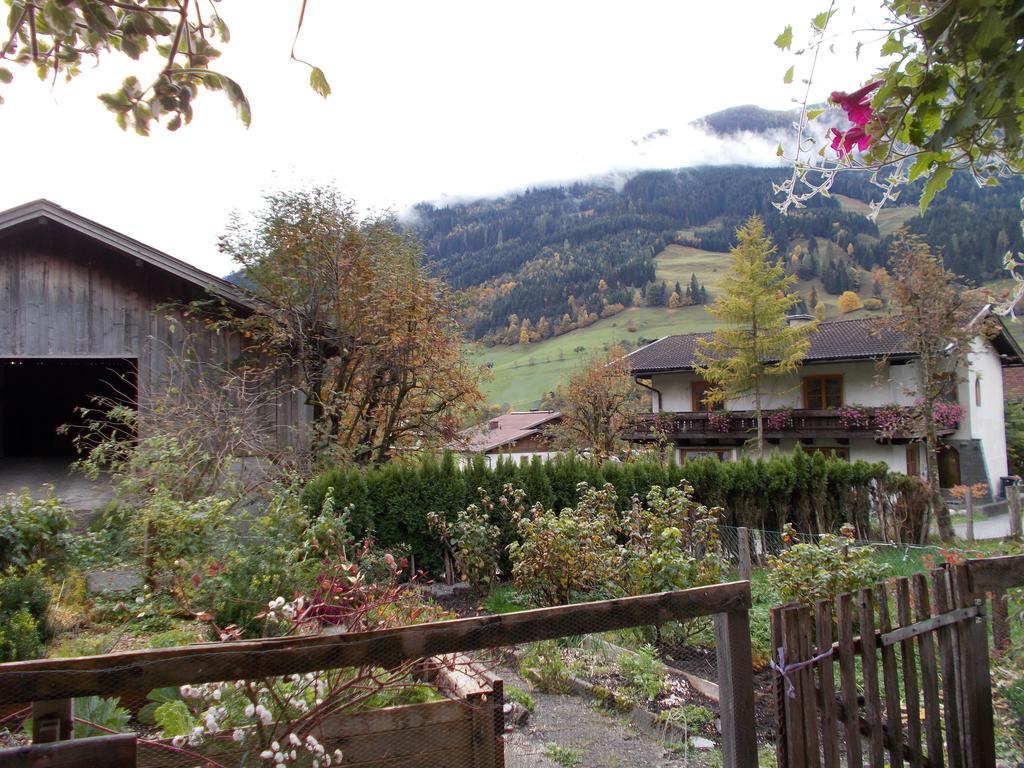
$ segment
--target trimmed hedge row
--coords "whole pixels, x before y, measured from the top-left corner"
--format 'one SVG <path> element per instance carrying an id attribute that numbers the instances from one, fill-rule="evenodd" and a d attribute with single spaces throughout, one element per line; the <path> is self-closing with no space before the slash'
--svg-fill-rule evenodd
<path id="1" fill-rule="evenodd" d="M 376 469 L 340 468 L 326 471 L 311 481 L 304 490 L 301 499 L 313 515 L 320 512 L 330 489 L 335 511 L 352 504 L 352 533 L 358 538 L 372 537 L 381 547 L 398 549 L 402 544 L 415 556 L 418 566 L 432 570 L 441 564 L 440 540 L 427 528 L 426 513 L 437 510 L 452 514 L 479 500 L 477 488 L 484 487 L 496 498 L 506 482 L 526 490 L 528 504 L 539 502 L 549 509 L 576 505 L 576 485 L 582 481 L 597 487 L 610 482 L 617 490 L 621 507 L 627 507 L 633 494 L 645 495 L 653 485 L 675 486 L 685 479 L 694 487 L 694 498 L 705 505 L 723 507 L 722 523 L 778 530 L 788 521 L 801 531 L 833 530 L 847 521 L 866 532 L 874 483 L 891 475 L 885 464 L 826 459 L 819 451 L 811 455 L 798 448 L 793 454 L 728 463 L 709 458 L 689 461 L 682 465 L 644 461 L 596 465 L 569 455 L 547 462 L 501 460 L 491 469 L 479 455 L 462 469 L 451 454 L 408 462 L 392 462 Z M 515 533 L 511 520 L 497 519 L 507 545 Z"/>

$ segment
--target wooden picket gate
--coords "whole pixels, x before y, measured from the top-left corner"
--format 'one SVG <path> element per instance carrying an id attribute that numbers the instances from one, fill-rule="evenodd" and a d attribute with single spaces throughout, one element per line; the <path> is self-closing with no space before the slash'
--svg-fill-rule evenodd
<path id="1" fill-rule="evenodd" d="M 804 606 L 783 606 L 772 611 L 771 622 L 777 717 L 776 743 L 779 768 L 837 768 L 844 763 L 851 768 L 891 766 L 921 768 L 994 768 L 995 756 L 987 616 L 992 616 L 996 649 L 1008 643 L 1005 589 L 1024 585 L 1024 556 L 972 561 L 881 584 L 817 604 L 813 610 Z"/>

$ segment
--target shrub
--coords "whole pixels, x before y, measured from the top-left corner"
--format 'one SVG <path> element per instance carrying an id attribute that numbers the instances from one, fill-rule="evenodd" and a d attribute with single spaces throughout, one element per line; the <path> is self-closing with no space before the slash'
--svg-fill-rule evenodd
<path id="1" fill-rule="evenodd" d="M 609 482 L 615 487 L 619 512 L 630 508 L 632 495 L 646 496 L 653 486 L 676 487 L 685 478 L 693 488 L 693 497 L 698 503 L 723 508 L 722 524 L 760 526 L 779 531 L 785 522 L 793 522 L 801 530 L 813 530 L 819 510 L 832 527 L 847 522 L 865 525 L 871 485 L 891 475 L 884 464 L 851 463 L 797 450 L 792 455 L 725 463 L 712 458 L 692 460 L 681 465 L 644 459 L 596 464 L 568 455 L 546 462 L 517 463 L 504 458 L 491 468 L 478 455 L 460 469 L 449 456 L 403 463 L 392 467 L 331 469 L 313 480 L 302 491 L 302 505 L 310 516 L 319 515 L 326 505 L 334 512 L 349 509 L 351 535 L 357 540 L 372 538 L 384 550 L 402 549 L 415 556 L 418 567 L 436 574 L 440 570 L 443 548 L 440 536 L 428 527 L 424 510 L 436 510 L 453 520 L 456 514 L 478 500 L 477 489 L 482 488 L 496 501 L 506 483 L 526 491 L 525 504 L 557 510 L 577 505 L 578 483 L 599 488 Z M 518 540 L 519 534 L 509 508 L 496 504 L 489 522 L 500 529 L 501 570 L 512 568 L 505 554 L 509 543 Z M 715 413 L 711 416 L 728 418 L 728 414 Z"/>
<path id="2" fill-rule="evenodd" d="M 273 498 L 265 513 L 252 522 L 246 542 L 237 541 L 229 550 L 192 565 L 187 562 L 179 562 L 179 572 L 183 586 L 198 613 L 207 613 L 219 628 L 231 627 L 243 636 L 250 636 L 265 628 L 258 615 L 265 610 L 268 595 L 293 595 L 314 581 L 324 550 L 346 543 L 345 517 L 331 512 L 311 520 L 293 495 L 286 490 Z"/>
<path id="3" fill-rule="evenodd" d="M 24 570 L 37 561 L 45 561 L 51 569 L 62 564 L 67 553 L 67 531 L 69 527 L 68 513 L 62 502 L 53 495 L 53 489 L 50 485 L 44 499 L 33 499 L 26 489 L 19 494 L 7 494 L 0 502 L 0 572 L 13 568 Z"/>
<path id="4" fill-rule="evenodd" d="M 688 703 L 678 707 L 673 707 L 658 713 L 658 719 L 684 731 L 684 738 L 688 738 L 692 735 L 700 733 L 708 729 L 715 722 L 715 714 L 707 708 L 700 705 Z"/>
<path id="5" fill-rule="evenodd" d="M 839 297 L 837 303 L 840 313 L 845 314 L 862 308 L 863 305 L 858 294 L 852 291 L 844 291 Z"/>
<path id="6" fill-rule="evenodd" d="M 569 670 L 562 658 L 560 649 L 556 641 L 542 641 L 530 645 L 519 663 L 519 674 L 537 691 L 544 693 L 565 693 L 571 690 Z"/>
<path id="7" fill-rule="evenodd" d="M 523 707 L 526 711 L 532 714 L 536 709 L 536 704 L 534 699 L 529 693 L 522 689 L 514 686 L 506 686 L 504 689 L 504 695 L 506 700 L 516 703 Z"/>
<path id="8" fill-rule="evenodd" d="M 32 567 L 25 573 L 10 571 L 5 575 L 0 575 L 0 661 L 12 661 L 36 658 L 42 655 L 45 643 L 51 634 L 47 616 L 51 594 L 39 573 L 38 567 Z"/>
<path id="9" fill-rule="evenodd" d="M 635 652 L 626 652 L 619 655 L 615 661 L 627 687 L 644 702 L 657 698 L 664 688 L 664 668 L 657 656 L 657 651 L 652 645 L 644 644 Z"/>
<path id="10" fill-rule="evenodd" d="M 512 572 L 517 588 L 542 605 L 567 604 L 575 594 L 590 592 L 607 583 L 618 569 L 620 558 L 610 523 L 615 518 L 615 490 L 610 484 L 598 491 L 581 482 L 579 487 L 580 499 L 575 507 L 567 507 L 560 512 L 535 505 L 528 514 L 515 513 L 520 541 L 509 544 L 509 555 L 513 565 Z"/>
<path id="11" fill-rule="evenodd" d="M 131 530 L 139 552 L 145 551 L 152 560 L 156 573 L 172 570 L 175 562 L 183 559 L 190 560 L 197 556 L 210 552 L 213 541 L 228 525 L 232 500 L 208 496 L 189 501 L 180 500 L 162 488 L 156 488 L 142 508 L 138 509 Z"/>
<path id="12" fill-rule="evenodd" d="M 0 612 L 0 661 L 18 661 L 40 657 L 43 653 L 44 647 L 38 621 L 27 608 L 20 608 L 13 612 Z"/>
<path id="13" fill-rule="evenodd" d="M 691 486 L 663 490 L 658 486 L 652 487 L 643 503 L 634 495 L 631 508 L 622 516 L 617 532 L 625 544 L 621 553 L 623 565 L 615 581 L 619 590 L 627 596 L 684 589 L 718 582 L 721 569 L 717 521 L 718 511 L 693 502 Z"/>
<path id="14" fill-rule="evenodd" d="M 872 560 L 870 547 L 853 547 L 853 526 L 843 525 L 843 535 L 825 534 L 815 544 L 797 543 L 777 556 L 768 556 L 768 581 L 784 603 L 795 602 L 811 606 L 819 600 L 831 600 L 842 594 L 867 587 L 889 576 L 889 566 Z M 788 523 L 784 531 L 784 540 L 792 540 L 794 529 Z"/>
<path id="15" fill-rule="evenodd" d="M 882 300 L 873 297 L 868 299 L 864 300 L 863 305 L 864 309 L 871 311 L 877 311 L 882 309 L 883 305 Z"/>
<path id="16" fill-rule="evenodd" d="M 450 523 L 446 520 L 444 513 L 435 511 L 428 514 L 428 523 L 431 529 L 437 533 L 450 552 L 461 577 L 466 580 L 482 595 L 489 594 L 495 578 L 499 562 L 501 530 L 490 522 L 495 506 L 485 488 L 479 488 L 480 503 L 471 505 L 457 513 L 455 520 Z M 503 503 L 508 503 L 507 495 L 513 491 L 508 486 L 502 499 Z M 520 503 L 524 492 L 519 490 L 517 499 Z"/>

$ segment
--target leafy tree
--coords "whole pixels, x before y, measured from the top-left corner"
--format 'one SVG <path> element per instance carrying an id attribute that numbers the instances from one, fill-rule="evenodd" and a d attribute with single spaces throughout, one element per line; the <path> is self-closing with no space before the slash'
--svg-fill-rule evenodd
<path id="1" fill-rule="evenodd" d="M 924 439 L 932 506 L 942 541 L 950 542 L 955 536 L 947 507 L 939 486 L 938 453 L 941 447 L 934 413 L 936 405 L 947 397 L 951 379 L 965 360 L 974 339 L 986 330 L 971 324 L 971 309 L 965 300 L 965 292 L 956 282 L 956 277 L 942 266 L 940 257 L 933 255 L 929 248 L 911 235 L 898 241 L 891 287 L 893 302 L 898 313 L 882 321 L 884 325 L 899 332 L 917 356 L 916 382 L 909 393 L 917 399 L 911 415 Z M 929 525 L 924 525 L 922 536 L 926 535 Z"/>
<path id="2" fill-rule="evenodd" d="M 870 203 L 873 218 L 884 204 L 897 198 L 901 186 L 922 178 L 924 185 L 918 202 L 924 214 L 937 194 L 947 187 L 958 169 L 968 171 L 980 185 L 998 185 L 1003 178 L 1024 173 L 1024 112 L 1020 108 L 1019 94 L 1024 90 L 1024 59 L 1019 50 L 1024 33 L 1024 18 L 1018 0 L 992 0 L 982 3 L 886 0 L 881 4 L 888 14 L 881 54 L 888 62 L 867 84 L 851 92 L 834 89 L 829 100 L 844 111 L 849 124 L 845 130 L 830 128 L 832 156 L 813 136 L 807 125 L 826 111 L 808 104 L 814 64 L 822 50 L 835 50 L 836 39 L 827 26 L 838 9 L 835 4 L 812 19 L 812 39 L 796 53 L 812 53 L 810 69 L 797 79 L 806 85 L 791 177 L 774 189 L 783 197 L 775 206 L 784 213 L 831 189 L 840 171 L 855 169 L 872 171 L 872 180 L 880 189 L 880 198 Z M 1002 259 L 1017 287 L 1000 311 L 1009 314 L 1024 295 L 1024 253 L 1006 250 Z M 789 25 L 774 43 L 783 50 L 793 47 L 793 30 Z M 856 45 L 878 43 L 878 29 Z M 789 67 L 784 80 L 794 82 L 794 67 Z"/>
<path id="3" fill-rule="evenodd" d="M 1024 404 L 1017 402 L 1008 402 L 1005 406 L 1005 415 L 1007 446 L 1010 470 L 1012 474 L 1020 475 L 1024 474 Z"/>
<path id="4" fill-rule="evenodd" d="M 707 340 L 702 341 L 697 353 L 701 362 L 697 371 L 713 386 L 707 395 L 712 402 L 721 402 L 748 394 L 753 396 L 757 428 L 756 445 L 759 453 L 764 454 L 764 441 L 762 414 L 762 399 L 768 378 L 792 374 L 802 361 L 809 346 L 809 334 L 816 328 L 816 323 L 790 326 L 786 315 L 800 300 L 799 294 L 790 290 L 796 281 L 795 275 L 786 275 L 784 265 L 770 260 L 776 250 L 759 217 L 753 216 L 737 230 L 738 243 L 732 250 L 732 268 L 722 284 L 720 294 L 708 311 L 724 324 Z"/>
<path id="5" fill-rule="evenodd" d="M 478 387 L 479 371 L 468 363 L 455 317 L 454 299 L 442 283 L 425 272 L 419 243 L 397 231 L 390 219 L 357 220 L 353 203 L 329 187 L 267 194 L 264 208 L 253 215 L 252 223 L 235 216 L 220 246 L 242 266 L 245 282 L 261 310 L 248 318 L 228 318 L 252 337 L 254 348 L 297 377 L 297 385 L 314 412 L 318 449 L 336 454 L 335 458 L 363 463 L 384 463 L 403 447 L 414 444 L 424 447 L 450 442 L 468 409 L 474 409 L 482 399 Z"/>
<path id="6" fill-rule="evenodd" d="M 193 103 L 201 90 L 224 91 L 248 128 L 252 110 L 241 86 L 231 78 L 210 68 L 221 52 L 215 45 L 229 43 L 229 31 L 216 2 L 170 2 L 166 0 L 42 0 L 3 0 L 8 8 L 9 43 L 0 52 L 0 60 L 33 67 L 41 80 L 63 76 L 68 81 L 80 74 L 83 59 L 91 58 L 101 65 L 115 54 L 137 61 L 152 48 L 162 57 L 163 64 L 154 77 L 127 76 L 118 91 L 99 95 L 103 104 L 116 115 L 117 124 L 123 129 L 131 127 L 139 134 L 148 136 L 151 122 L 167 118 L 166 128 L 173 131 L 192 121 Z M 311 87 L 325 98 L 331 90 L 323 71 L 309 64 Z M 11 83 L 14 75 L 10 69 L 0 65 L 0 83 Z M 301 2 L 295 40 L 302 28 L 307 0 Z M 294 42 L 290 58 L 305 63 L 295 55 Z"/>
<path id="7" fill-rule="evenodd" d="M 847 290 L 842 293 L 839 298 L 837 303 L 840 313 L 845 314 L 854 311 L 863 307 L 863 305 L 858 294 L 853 291 Z"/>
<path id="8" fill-rule="evenodd" d="M 560 387 L 558 396 L 563 402 L 561 421 L 552 430 L 556 444 L 568 450 L 589 451 L 593 460 L 602 461 L 618 453 L 624 445 L 623 435 L 633 426 L 635 419 L 642 410 L 641 392 L 633 380 L 628 363 L 620 346 L 615 346 L 603 355 L 594 356 L 573 374 L 564 390 Z"/>

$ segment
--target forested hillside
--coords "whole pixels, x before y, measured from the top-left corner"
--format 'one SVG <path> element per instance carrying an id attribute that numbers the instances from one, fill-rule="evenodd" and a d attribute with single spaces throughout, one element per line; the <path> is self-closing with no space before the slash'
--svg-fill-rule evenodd
<path id="1" fill-rule="evenodd" d="M 618 189 L 585 183 L 529 191 L 505 198 L 441 207 L 417 205 L 417 229 L 438 272 L 463 294 L 463 322 L 470 337 L 488 344 L 516 344 L 534 342 L 585 327 L 632 306 L 680 307 L 714 298 L 706 285 L 684 275 L 672 285 L 657 276 L 655 259 L 670 243 L 711 252 L 728 252 L 735 227 L 752 212 L 763 215 L 791 270 L 803 280 L 819 280 L 824 293 L 834 295 L 871 287 L 862 285 L 873 267 L 886 265 L 891 234 L 835 198 L 816 198 L 808 208 L 783 217 L 772 206 L 772 183 L 780 181 L 786 171 L 743 166 L 642 172 Z M 923 218 L 904 208 L 899 220 L 945 254 L 948 267 L 976 283 L 998 277 L 1003 254 L 1009 249 L 1024 250 L 1019 223 L 1024 182 L 1009 179 L 1002 187 L 980 189 L 968 175 L 956 177 Z M 838 179 L 833 192 L 852 202 L 869 200 L 877 191 L 866 177 L 847 174 Z M 903 190 L 900 205 L 916 205 L 921 186 L 915 184 Z"/>

